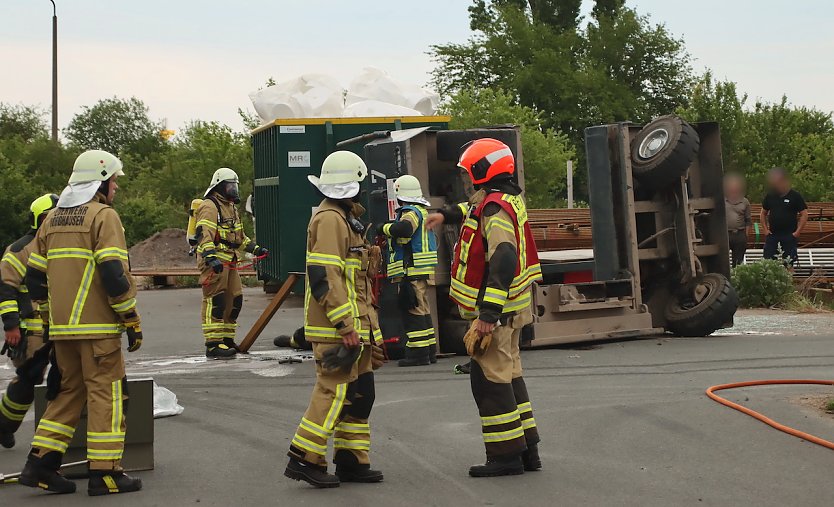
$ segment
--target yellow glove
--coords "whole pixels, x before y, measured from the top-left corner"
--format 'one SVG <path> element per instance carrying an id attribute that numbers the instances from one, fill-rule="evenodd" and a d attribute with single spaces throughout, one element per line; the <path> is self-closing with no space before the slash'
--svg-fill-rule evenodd
<path id="1" fill-rule="evenodd" d="M 371 361 L 373 370 L 376 370 L 383 366 L 385 362 L 385 355 L 383 349 L 379 345 L 373 344 L 372 347 L 372 354 Z"/>
<path id="2" fill-rule="evenodd" d="M 482 355 L 490 346 L 492 339 L 492 332 L 481 337 L 476 328 L 477 324 L 477 320 L 475 319 L 463 339 L 468 355 L 472 357 Z"/>

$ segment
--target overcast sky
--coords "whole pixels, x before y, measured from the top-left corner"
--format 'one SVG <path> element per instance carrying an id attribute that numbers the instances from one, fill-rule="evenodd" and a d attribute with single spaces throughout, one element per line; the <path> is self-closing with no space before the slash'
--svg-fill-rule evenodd
<path id="1" fill-rule="evenodd" d="M 60 120 L 62 126 L 83 106 L 109 96 L 138 97 L 149 105 L 152 118 L 166 118 L 169 128 L 179 128 L 190 119 L 217 120 L 241 128 L 236 108 L 249 106 L 248 94 L 271 76 L 280 81 L 308 72 L 330 73 L 346 84 L 365 66 L 378 66 L 401 80 L 425 84 L 432 65 L 426 53 L 430 44 L 465 40 L 469 34 L 466 8 L 471 0 L 390 0 L 386 2 L 363 0 L 243 0 L 235 2 L 227 0 L 57 0 L 59 20 L 59 90 Z M 711 67 L 718 77 L 734 79 L 751 97 L 774 101 L 786 93 L 792 102 L 834 112 L 834 3 L 830 0 L 629 0 L 629 4 L 685 39 L 698 71 Z M 0 102 L 50 105 L 51 5 L 48 0 L 0 0 Z"/>

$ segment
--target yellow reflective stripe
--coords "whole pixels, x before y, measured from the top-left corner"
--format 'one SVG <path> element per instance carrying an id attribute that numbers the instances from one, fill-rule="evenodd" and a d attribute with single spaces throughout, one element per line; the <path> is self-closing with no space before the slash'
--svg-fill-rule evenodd
<path id="1" fill-rule="evenodd" d="M 207 227 L 211 229 L 216 230 L 217 228 L 217 222 L 216 222 L 212 220 L 205 219 L 198 221 L 196 224 L 197 227 Z"/>
<path id="2" fill-rule="evenodd" d="M 509 300 L 505 303 L 503 308 L 503 312 L 508 313 L 520 310 L 525 308 L 530 305 L 532 300 L 530 291 L 525 293 L 525 294 L 515 299 Z"/>
<path id="3" fill-rule="evenodd" d="M 85 303 L 89 293 L 89 289 L 92 283 L 95 265 L 90 259 L 86 265 L 82 277 L 81 283 L 78 289 L 72 308 L 69 323 L 71 325 L 79 324 Z"/>
<path id="4" fill-rule="evenodd" d="M 351 308 L 350 302 L 348 302 L 332 310 L 326 314 L 329 320 L 334 323 L 341 321 L 344 317 L 350 314 Z"/>
<path id="5" fill-rule="evenodd" d="M 121 334 L 125 328 L 118 324 L 87 324 L 65 325 L 60 325 L 52 324 L 50 327 L 50 335 L 68 335 L 91 334 Z"/>
<path id="6" fill-rule="evenodd" d="M 308 264 L 329 265 L 335 266 L 340 268 L 344 268 L 345 262 L 342 258 L 337 255 L 326 254 L 315 252 L 306 252 L 306 261 Z"/>
<path id="7" fill-rule="evenodd" d="M 291 443 L 291 444 L 295 446 L 310 452 L 323 456 L 327 453 L 327 447 L 315 443 L 310 440 L 300 436 L 301 435 L 295 434 Z"/>
<path id="8" fill-rule="evenodd" d="M 406 344 L 406 347 L 411 348 L 421 348 L 429 346 L 436 343 L 436 339 L 434 337 L 424 340 L 417 341 L 413 340 L 409 340 Z"/>
<path id="9" fill-rule="evenodd" d="M 95 461 L 114 461 L 122 459 L 124 450 L 108 450 L 90 449 L 88 446 L 87 452 L 87 456 L 88 460 Z"/>
<path id="10" fill-rule="evenodd" d="M 461 281 L 456 279 L 451 279 L 451 286 L 457 290 L 473 298 L 477 297 L 479 292 L 477 288 L 470 287 L 466 285 Z"/>
<path id="11" fill-rule="evenodd" d="M 524 437 L 524 430 L 520 425 L 519 427 L 505 431 L 484 433 L 483 436 L 484 442 L 489 443 L 502 442 Z"/>
<path id="12" fill-rule="evenodd" d="M 123 313 L 135 308 L 137 303 L 135 298 L 131 298 L 127 300 L 120 303 L 117 303 L 110 305 L 112 309 L 118 313 Z"/>
<path id="13" fill-rule="evenodd" d="M 22 421 L 25 417 L 25 412 L 21 413 L 15 413 L 6 408 L 5 403 L 0 405 L 0 412 L 6 419 L 17 422 Z"/>
<path id="14" fill-rule="evenodd" d="M 87 443 L 119 443 L 124 442 L 125 437 L 125 433 L 99 433 L 87 432 Z"/>
<path id="15" fill-rule="evenodd" d="M 61 453 L 65 453 L 68 448 L 68 443 L 62 442 L 61 441 L 45 437 L 39 435 L 35 435 L 32 442 L 32 446 L 52 450 L 57 451 Z"/>
<path id="16" fill-rule="evenodd" d="M 324 327 L 305 325 L 305 335 L 310 337 L 327 338 L 340 339 L 338 332 L 335 327 Z"/>
<path id="17" fill-rule="evenodd" d="M 71 427 L 54 421 L 48 420 L 42 418 L 39 422 L 38 429 L 39 429 L 56 433 L 63 435 L 71 439 L 75 433 L 75 429 Z"/>
<path id="18" fill-rule="evenodd" d="M 13 401 L 9 398 L 7 393 L 3 399 L 3 404 L 7 406 L 11 409 L 18 411 L 27 411 L 31 407 L 31 403 L 27 404 L 20 404 Z"/>
<path id="19" fill-rule="evenodd" d="M 526 402 L 518 405 L 518 412 L 522 414 L 528 412 L 532 412 L 532 407 L 531 402 Z"/>
<path id="20" fill-rule="evenodd" d="M 354 423 L 347 423 L 341 422 L 336 426 L 335 430 L 340 432 L 347 433 L 351 433 L 366 434 L 370 433 L 370 424 Z"/>
<path id="21" fill-rule="evenodd" d="M 502 218 L 493 216 L 486 220 L 485 229 L 485 234 L 488 239 L 493 231 L 493 228 L 497 228 L 505 231 L 514 235 L 517 233 L 516 229 L 513 224 L 506 220 Z"/>
<path id="22" fill-rule="evenodd" d="M 434 334 L 434 328 L 426 328 L 428 329 L 407 332 L 407 336 L 410 338 L 417 338 L 421 337 L 430 336 Z"/>
<path id="23" fill-rule="evenodd" d="M 531 429 L 537 426 L 534 418 L 530 417 L 530 418 L 522 420 L 522 428 L 526 430 L 527 429 Z"/>
<path id="24" fill-rule="evenodd" d="M 0 302 L 0 315 L 9 313 L 18 312 L 19 308 L 16 300 L 9 300 L 7 301 Z"/>
<path id="25" fill-rule="evenodd" d="M 361 263 L 359 259 L 347 259 L 344 274 L 346 285 L 348 300 L 351 306 L 352 314 L 354 318 L 354 326 L 357 331 L 362 329 L 358 319 L 360 313 L 357 300 L 357 295 L 355 279 L 356 273 L 361 267 Z"/>
<path id="26" fill-rule="evenodd" d="M 478 229 L 478 221 L 471 217 L 467 217 L 469 218 L 466 218 L 463 224 L 464 227 L 472 229 Z"/>
<path id="27" fill-rule="evenodd" d="M 336 389 L 335 396 L 327 415 L 323 427 L 328 431 L 332 431 L 341 412 L 344 404 L 347 390 L 347 384 L 337 384 Z"/>
<path id="28" fill-rule="evenodd" d="M 372 332 L 373 340 L 375 344 L 381 344 L 383 340 L 383 336 L 381 330 L 375 328 Z"/>
<path id="29" fill-rule="evenodd" d="M 101 263 L 104 259 L 111 258 L 115 258 L 121 260 L 128 261 L 128 251 L 124 249 L 117 247 L 110 247 L 101 249 L 94 252 L 94 257 L 97 263 Z"/>
<path id="30" fill-rule="evenodd" d="M 40 268 L 42 271 L 47 269 L 47 261 L 46 257 L 44 257 L 36 253 L 31 253 L 28 261 L 28 265 L 36 268 Z"/>
<path id="31" fill-rule="evenodd" d="M 458 208 L 464 216 L 468 213 L 470 208 L 468 203 L 458 203 L 457 206 Z"/>
<path id="32" fill-rule="evenodd" d="M 112 404 L 111 411 L 111 433 L 121 433 L 122 413 L 123 406 L 122 399 L 122 381 L 120 379 L 112 382 L 111 387 Z"/>
<path id="33" fill-rule="evenodd" d="M 507 300 L 508 292 L 505 290 L 498 289 L 493 287 L 486 287 L 483 297 L 483 301 L 494 304 L 498 306 L 503 307 Z"/>
<path id="34" fill-rule="evenodd" d="M 25 266 L 10 252 L 7 252 L 2 258 L 2 262 L 7 262 L 18 272 L 20 276 L 25 276 L 26 270 Z"/>
<path id="35" fill-rule="evenodd" d="M 333 432 L 327 430 L 323 427 L 303 417 L 300 424 L 300 428 L 301 428 L 322 438 L 327 440 Z"/>
<path id="36" fill-rule="evenodd" d="M 47 259 L 72 258 L 91 260 L 94 260 L 93 250 L 78 248 L 54 248 L 47 251 Z"/>
<path id="37" fill-rule="evenodd" d="M 367 451 L 370 450 L 370 440 L 352 440 L 348 439 L 334 438 L 334 448 L 339 449 L 344 449 L 363 450 Z"/>
<path id="38" fill-rule="evenodd" d="M 503 414 L 492 416 L 482 416 L 481 418 L 482 426 L 489 426 L 509 423 L 518 420 L 520 417 L 519 412 L 517 409 L 513 411 Z"/>

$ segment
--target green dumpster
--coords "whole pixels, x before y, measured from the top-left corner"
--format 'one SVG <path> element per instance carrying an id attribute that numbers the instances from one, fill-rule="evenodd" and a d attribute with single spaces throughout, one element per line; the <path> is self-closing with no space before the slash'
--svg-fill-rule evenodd
<path id="1" fill-rule="evenodd" d="M 321 199 L 307 179 L 307 175 L 318 175 L 325 157 L 338 149 L 348 149 L 364 156 L 364 146 L 373 139 L 356 142 L 342 148 L 337 148 L 337 143 L 375 132 L 398 130 L 427 126 L 439 130 L 447 128 L 450 118 L 445 116 L 420 117 L 388 117 L 279 119 L 252 132 L 254 159 L 254 188 L 253 207 L 256 219 L 256 233 L 258 242 L 270 250 L 270 256 L 259 264 L 259 278 L 269 281 L 283 281 L 289 272 L 305 270 L 306 229 L 313 209 Z M 362 199 L 368 208 L 370 176 L 363 185 Z"/>

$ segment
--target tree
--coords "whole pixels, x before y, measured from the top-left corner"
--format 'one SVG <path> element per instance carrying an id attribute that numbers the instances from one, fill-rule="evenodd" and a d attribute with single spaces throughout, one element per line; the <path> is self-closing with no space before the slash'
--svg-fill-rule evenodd
<path id="1" fill-rule="evenodd" d="M 507 124 L 513 124 L 519 127 L 523 149 L 523 159 L 525 175 L 526 197 L 529 207 L 554 208 L 557 201 L 564 199 L 566 170 L 566 162 L 574 158 L 575 153 L 566 136 L 558 134 L 551 129 L 543 128 L 540 115 L 534 109 L 516 104 L 511 95 L 499 90 L 487 89 L 464 90 L 452 97 L 444 107 L 444 113 L 452 116 L 449 128 L 462 129 Z"/>
<path id="2" fill-rule="evenodd" d="M 0 103 L 0 139 L 9 139 L 13 137 L 17 137 L 24 141 L 30 141 L 42 137 L 46 137 L 48 133 L 43 111 L 33 106 L 15 105 Z"/>
<path id="3" fill-rule="evenodd" d="M 114 97 L 101 100 L 92 106 L 83 107 L 82 112 L 73 117 L 64 132 L 69 141 L 83 149 L 101 149 L 119 155 L 127 153 L 147 157 L 157 154 L 165 145 L 160 133 L 164 128 L 161 122 L 151 120 L 148 114 L 148 107 L 138 98 L 122 99 Z"/>

